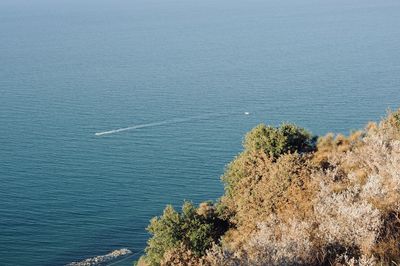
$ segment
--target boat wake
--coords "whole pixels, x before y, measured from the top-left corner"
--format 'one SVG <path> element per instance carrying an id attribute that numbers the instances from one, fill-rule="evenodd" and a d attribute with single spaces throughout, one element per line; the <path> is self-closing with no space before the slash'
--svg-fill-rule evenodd
<path id="1" fill-rule="evenodd" d="M 144 124 L 136 125 L 128 127 L 120 128 L 107 131 L 104 131 L 95 133 L 95 136 L 100 136 L 113 134 L 131 130 L 133 130 L 150 127 L 159 126 L 163 125 L 181 123 L 196 120 L 208 118 L 210 117 L 221 116 L 221 114 L 206 114 L 208 115 L 203 115 L 195 116 L 184 118 L 179 118 L 157 122 Z"/>
<path id="2" fill-rule="evenodd" d="M 98 266 L 107 264 L 113 261 L 132 254 L 132 251 L 128 249 L 124 248 L 123 249 L 115 250 L 105 255 L 93 257 L 82 261 L 69 263 L 65 266 Z"/>

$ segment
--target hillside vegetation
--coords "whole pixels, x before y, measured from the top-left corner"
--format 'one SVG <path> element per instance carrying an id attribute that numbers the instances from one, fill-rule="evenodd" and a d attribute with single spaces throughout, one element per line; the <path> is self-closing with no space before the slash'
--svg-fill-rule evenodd
<path id="1" fill-rule="evenodd" d="M 264 125 L 257 126 L 246 135 L 243 145 L 244 149 L 227 167 L 222 179 L 225 185 L 225 194 L 216 202 L 204 202 L 197 207 L 186 201 L 179 213 L 169 205 L 162 215 L 151 220 L 148 230 L 152 236 L 149 240 L 145 255 L 139 261 L 138 265 L 224 265 L 228 266 L 243 265 L 400 265 L 400 110 L 389 114 L 379 123 L 369 123 L 365 129 L 352 133 L 348 136 L 329 134 L 317 139 L 304 129 L 291 124 L 284 124 L 276 128 Z"/>

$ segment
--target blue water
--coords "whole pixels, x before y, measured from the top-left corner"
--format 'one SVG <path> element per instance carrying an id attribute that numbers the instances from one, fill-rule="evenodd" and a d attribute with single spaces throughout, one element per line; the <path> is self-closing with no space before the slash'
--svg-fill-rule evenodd
<path id="1" fill-rule="evenodd" d="M 223 191 L 219 178 L 226 164 L 240 151 L 243 134 L 260 122 L 276 125 L 283 121 L 292 121 L 308 128 L 315 134 L 323 134 L 331 130 L 346 133 L 384 115 L 386 109 L 400 107 L 400 2 L 396 0 L 316 0 L 292 1 L 182 0 L 0 0 L 0 265 L 60 265 L 126 247 L 137 253 L 143 249 L 148 236 L 144 229 L 152 216 L 159 215 L 166 204 L 171 203 L 178 207 L 186 198 L 198 202 L 219 197 Z M 152 123 L 159 124 L 98 136 L 94 133 Z"/>

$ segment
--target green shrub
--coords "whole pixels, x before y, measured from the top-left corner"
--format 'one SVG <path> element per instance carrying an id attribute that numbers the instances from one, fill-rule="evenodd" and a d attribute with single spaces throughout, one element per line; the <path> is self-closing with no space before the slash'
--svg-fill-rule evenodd
<path id="1" fill-rule="evenodd" d="M 210 214 L 214 212 L 208 211 L 206 216 L 202 214 L 205 212 L 198 212 L 194 205 L 186 201 L 182 207 L 182 212 L 179 213 L 170 205 L 166 207 L 162 216 L 153 218 L 150 223 L 147 229 L 153 236 L 148 241 L 145 260 L 150 265 L 159 265 L 163 258 L 166 252 L 177 248 L 183 245 L 189 249 L 196 256 L 201 257 L 205 252 L 214 242 L 218 242 L 221 235 L 225 233 L 227 225 L 222 220 Z"/>
<path id="2" fill-rule="evenodd" d="M 260 124 L 254 128 L 245 136 L 244 147 L 246 151 L 257 151 L 262 150 L 268 155 L 276 159 L 283 154 L 296 152 L 300 153 L 312 151 L 315 147 L 316 138 L 311 136 L 310 132 L 293 124 L 283 124 L 277 128 Z"/>
<path id="3" fill-rule="evenodd" d="M 249 175 L 249 171 L 252 171 L 257 168 L 257 162 L 262 154 L 270 157 L 269 160 L 276 161 L 281 155 L 289 153 L 299 153 L 299 154 L 315 150 L 317 138 L 312 136 L 310 132 L 293 124 L 283 124 L 278 127 L 267 126 L 262 123 L 251 130 L 246 136 L 243 145 L 245 150 L 240 154 L 228 165 L 222 178 L 225 185 L 226 196 L 230 196 L 236 185 L 241 179 Z"/>

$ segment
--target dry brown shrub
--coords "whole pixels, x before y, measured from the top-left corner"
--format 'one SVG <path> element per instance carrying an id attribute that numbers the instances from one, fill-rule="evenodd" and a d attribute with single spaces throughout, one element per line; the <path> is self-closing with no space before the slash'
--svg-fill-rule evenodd
<path id="1" fill-rule="evenodd" d="M 333 266 L 379 266 L 377 265 L 383 266 L 383 264 L 378 261 L 374 256 L 368 256 L 362 255 L 358 258 L 345 255 L 341 255 L 337 256 L 333 262 L 330 264 Z"/>
<path id="2" fill-rule="evenodd" d="M 225 248 L 222 247 L 217 245 L 214 245 L 213 247 L 208 250 L 206 255 L 203 258 L 203 265 L 206 266 L 232 266 L 249 265 L 247 261 L 241 256 L 237 254 L 231 252 Z"/>
<path id="3" fill-rule="evenodd" d="M 252 158 L 251 168 L 245 170 L 249 174 L 239 182 L 233 193 L 238 227 L 230 232 L 230 239 L 241 239 L 241 245 L 233 245 L 235 251 L 246 255 L 254 265 L 265 263 L 269 265 L 285 261 L 271 255 L 281 252 L 287 255 L 286 260 L 301 264 L 305 263 L 298 256 L 309 253 L 321 259 L 320 263 L 338 263 L 339 256 L 343 265 L 368 265 L 377 261 L 386 262 L 398 261 L 400 257 L 399 224 L 393 220 L 394 208 L 400 204 L 400 121 L 391 113 L 388 118 L 377 124 L 371 124 L 363 131 L 358 131 L 348 136 L 330 134 L 319 140 L 318 149 L 311 157 L 292 154 L 283 156 L 274 163 L 258 155 Z M 311 248 L 309 250 L 297 247 L 297 253 L 285 252 L 285 247 L 290 246 L 290 241 L 281 237 L 270 238 L 276 235 L 277 230 L 292 219 L 299 219 L 305 223 L 312 233 L 309 239 Z M 271 213 L 280 219 L 280 225 L 269 226 L 271 234 L 265 238 L 266 233 L 256 226 L 257 222 L 271 224 Z M 258 245 L 253 245 L 253 250 L 249 250 L 249 242 L 245 239 L 260 239 L 256 234 L 262 234 L 267 241 Z M 286 228 L 286 237 L 290 234 L 290 230 Z M 276 250 L 271 251 L 271 247 L 281 247 Z M 297 243 L 302 243 L 298 238 Z"/>
<path id="4" fill-rule="evenodd" d="M 303 217 L 312 210 L 311 200 L 313 196 L 311 187 L 310 176 L 311 171 L 307 165 L 308 160 L 305 155 L 293 154 L 289 154 L 283 155 L 275 161 L 272 160 L 262 152 L 257 152 L 249 160 L 253 163 L 246 165 L 250 167 L 244 171 L 248 174 L 240 180 L 236 185 L 234 190 L 230 197 L 225 199 L 226 204 L 234 211 L 235 215 L 233 221 L 237 228 L 230 231 L 225 237 L 228 242 L 239 245 L 251 235 L 257 227 L 257 223 L 267 220 L 271 213 L 279 213 L 283 216 L 292 216 L 293 212 Z"/>
<path id="5" fill-rule="evenodd" d="M 345 153 L 353 150 L 358 147 L 362 145 L 362 139 L 364 135 L 364 131 L 356 131 L 351 134 L 347 137 L 341 134 L 335 136 L 332 132 L 324 136 L 319 138 L 317 144 L 317 151 L 313 155 L 313 159 L 312 161 L 324 169 L 328 169 L 330 166 L 330 161 L 336 160 Z"/>
<path id="6" fill-rule="evenodd" d="M 161 262 L 161 266 L 197 266 L 202 264 L 202 259 L 198 257 L 189 249 L 182 244 L 178 247 L 168 251 L 164 254 L 163 260 Z"/>
<path id="7" fill-rule="evenodd" d="M 294 220 L 284 221 L 273 215 L 272 215 L 266 222 L 258 224 L 258 230 L 250 239 L 245 247 L 246 253 L 251 264 L 252 265 L 310 265 L 315 264 L 316 258 L 314 255 L 315 248 L 311 237 L 313 229 L 311 224 L 306 221 Z"/>

